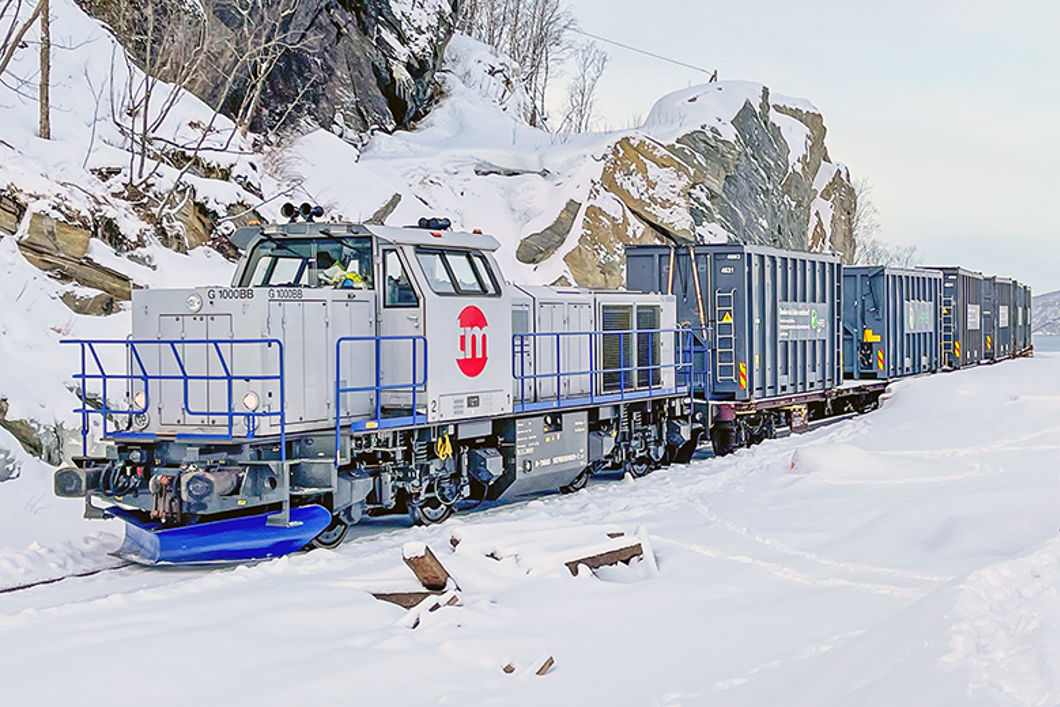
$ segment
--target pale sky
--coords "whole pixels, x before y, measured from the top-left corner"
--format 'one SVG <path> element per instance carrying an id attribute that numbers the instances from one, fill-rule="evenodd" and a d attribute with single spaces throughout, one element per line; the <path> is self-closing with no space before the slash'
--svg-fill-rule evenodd
<path id="1" fill-rule="evenodd" d="M 853 176 L 870 180 L 885 241 L 918 245 L 924 264 L 955 264 L 1028 282 L 1037 293 L 1060 289 L 1060 227 L 1055 213 L 1060 202 L 1060 0 L 981 1 L 977 0 L 804 1 L 682 2 L 675 0 L 568 0 L 583 30 L 713 70 L 717 67 L 720 78 L 759 81 L 781 94 L 807 98 L 822 110 L 828 130 L 827 144 L 832 159 L 847 164 Z M 599 89 L 599 115 L 609 127 L 628 127 L 635 116 L 644 117 L 657 98 L 673 90 L 706 81 L 706 75 L 603 44 L 611 59 Z"/>

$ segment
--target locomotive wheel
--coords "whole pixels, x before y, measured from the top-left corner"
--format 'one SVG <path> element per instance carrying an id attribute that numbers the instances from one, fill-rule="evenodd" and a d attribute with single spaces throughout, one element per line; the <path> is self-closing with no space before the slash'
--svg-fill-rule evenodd
<path id="1" fill-rule="evenodd" d="M 570 484 L 562 486 L 560 488 L 561 493 L 566 494 L 574 493 L 584 488 L 587 484 L 592 473 L 592 467 L 586 467 Z"/>
<path id="2" fill-rule="evenodd" d="M 332 518 L 331 523 L 315 538 L 311 541 L 310 545 L 315 548 L 329 549 L 333 549 L 339 546 L 344 540 L 349 529 L 349 525 L 345 523 L 342 519 L 336 516 Z"/>
<path id="3" fill-rule="evenodd" d="M 453 505 L 444 504 L 437 496 L 430 496 L 415 504 L 410 504 L 411 513 L 413 521 L 416 525 L 430 525 L 440 523 L 446 520 L 454 511 Z"/>
<path id="4" fill-rule="evenodd" d="M 649 474 L 654 469 L 654 465 L 650 457 L 646 456 L 639 456 L 626 464 L 626 471 L 631 474 L 634 478 L 640 478 Z"/>

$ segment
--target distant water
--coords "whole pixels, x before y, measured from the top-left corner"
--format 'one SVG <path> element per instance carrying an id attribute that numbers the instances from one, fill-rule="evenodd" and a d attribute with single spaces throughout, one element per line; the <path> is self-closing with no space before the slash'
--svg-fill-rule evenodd
<path id="1" fill-rule="evenodd" d="M 1060 351 L 1060 335 L 1045 335 L 1039 334 L 1033 336 L 1033 344 L 1036 351 Z"/>

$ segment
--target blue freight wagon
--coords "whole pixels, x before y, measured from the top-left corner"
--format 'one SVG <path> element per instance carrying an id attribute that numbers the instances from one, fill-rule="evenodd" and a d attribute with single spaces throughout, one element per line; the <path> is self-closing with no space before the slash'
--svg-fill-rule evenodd
<path id="1" fill-rule="evenodd" d="M 1015 320 L 1012 324 L 1012 355 L 1024 355 L 1032 352 L 1031 329 L 1031 292 L 1030 287 L 1013 280 L 1013 307 Z"/>
<path id="2" fill-rule="evenodd" d="M 842 362 L 845 377 L 857 379 L 888 379 L 933 372 L 940 369 L 940 316 L 942 274 L 936 271 L 878 266 L 844 267 L 842 304 L 843 318 L 843 339 Z"/>
<path id="3" fill-rule="evenodd" d="M 942 289 L 941 344 L 943 369 L 956 369 L 978 365 L 982 357 L 983 343 L 982 318 L 981 314 L 982 304 L 983 274 L 958 267 L 931 267 L 926 269 L 941 271 L 943 278 Z"/>
<path id="4" fill-rule="evenodd" d="M 996 291 L 997 287 L 996 277 L 984 275 L 982 282 L 982 303 L 981 314 L 983 347 L 982 352 L 982 361 L 987 362 L 995 361 L 995 347 L 997 336 L 997 319 L 998 315 Z"/>
<path id="5" fill-rule="evenodd" d="M 994 280 L 994 291 L 996 311 L 996 331 L 994 347 L 994 360 L 1000 360 L 1008 358 L 1012 355 L 1012 301 L 1014 285 L 1013 281 L 1009 278 L 997 276 Z"/>
<path id="6" fill-rule="evenodd" d="M 839 257 L 833 255 L 793 252 L 742 244 L 708 244 L 679 252 L 664 246 L 627 248 L 627 282 L 630 290 L 671 292 L 678 297 L 678 319 L 700 330 L 701 338 L 709 329 L 714 353 L 709 379 L 712 399 L 743 401 L 825 390 L 841 382 L 838 351 L 841 332 L 840 290 L 842 279 Z"/>
<path id="7" fill-rule="evenodd" d="M 676 295 L 678 322 L 688 325 L 711 352 L 706 386 L 699 387 L 707 399 L 707 416 L 714 453 L 721 454 L 773 436 L 780 429 L 803 430 L 810 421 L 842 412 L 872 409 L 887 383 L 883 380 L 865 381 L 853 386 L 843 386 L 841 358 L 842 328 L 842 268 L 838 256 L 775 249 L 743 244 L 715 244 L 690 246 L 627 246 L 627 286 L 633 290 Z"/>

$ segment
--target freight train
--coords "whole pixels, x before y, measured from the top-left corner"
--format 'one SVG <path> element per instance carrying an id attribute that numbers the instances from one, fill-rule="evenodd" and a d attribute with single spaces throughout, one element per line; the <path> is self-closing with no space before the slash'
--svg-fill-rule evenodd
<path id="1" fill-rule="evenodd" d="M 86 517 L 119 517 L 127 523 L 122 555 L 146 564 L 193 564 L 263 559 L 310 547 L 335 547 L 363 517 L 406 513 L 418 524 L 442 522 L 458 508 L 549 491 L 576 492 L 596 473 L 644 475 L 663 464 L 687 462 L 706 437 L 720 455 L 837 413 L 872 409 L 889 380 L 977 363 L 985 341 L 990 361 L 1029 352 L 1029 291 L 1011 280 L 992 279 L 988 334 L 984 334 L 982 287 L 965 287 L 966 271 L 842 267 L 837 256 L 789 252 L 746 245 L 643 246 L 627 249 L 627 290 L 610 291 L 506 283 L 494 257 L 499 242 L 480 232 L 454 232 L 445 219 L 426 219 L 408 228 L 314 221 L 320 210 L 284 208 L 290 223 L 243 227 L 231 237 L 243 254 L 230 286 L 134 291 L 129 339 L 68 341 L 78 350 L 82 451 L 73 464 L 54 473 L 56 495 L 84 498 Z"/>

